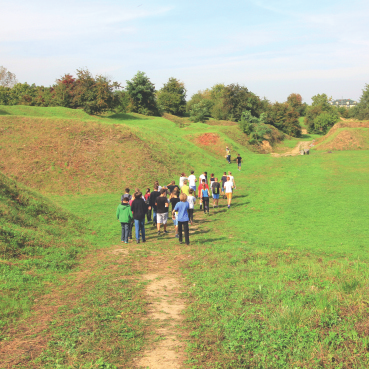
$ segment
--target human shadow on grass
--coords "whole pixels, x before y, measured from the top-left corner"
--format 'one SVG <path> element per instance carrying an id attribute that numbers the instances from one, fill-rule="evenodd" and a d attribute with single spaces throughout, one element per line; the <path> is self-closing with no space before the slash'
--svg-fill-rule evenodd
<path id="1" fill-rule="evenodd" d="M 128 114 L 122 113 L 119 113 L 112 115 L 106 118 L 120 121 L 123 120 L 146 120 L 149 118 L 136 117 Z"/>

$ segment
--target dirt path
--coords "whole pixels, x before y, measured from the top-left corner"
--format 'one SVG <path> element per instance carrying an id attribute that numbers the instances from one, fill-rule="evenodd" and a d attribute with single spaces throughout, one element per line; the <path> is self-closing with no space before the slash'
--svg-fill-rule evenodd
<path id="1" fill-rule="evenodd" d="M 300 150 L 306 149 L 310 149 L 310 144 L 313 142 L 311 141 L 300 141 L 296 146 L 296 147 L 292 149 L 293 150 L 280 154 L 276 153 L 272 153 L 270 154 L 274 157 L 280 157 L 295 156 L 300 155 Z"/>

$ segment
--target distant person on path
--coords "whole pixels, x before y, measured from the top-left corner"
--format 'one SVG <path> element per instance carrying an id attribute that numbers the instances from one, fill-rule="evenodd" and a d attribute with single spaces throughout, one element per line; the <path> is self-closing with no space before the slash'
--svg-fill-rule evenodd
<path id="1" fill-rule="evenodd" d="M 150 188 L 147 188 L 146 192 L 144 196 L 145 202 L 148 207 L 147 218 L 147 223 L 150 223 L 151 221 L 151 217 L 152 211 L 151 207 L 149 210 L 150 202 L 150 197 L 151 191 L 150 193 Z"/>
<path id="2" fill-rule="evenodd" d="M 195 191 L 196 191 L 196 185 L 197 179 L 195 175 L 194 176 L 194 172 L 192 169 L 191 174 L 188 178 L 189 183 L 189 187 Z"/>
<path id="3" fill-rule="evenodd" d="M 156 226 L 157 222 L 157 208 L 155 204 L 156 204 L 156 198 L 160 196 L 160 192 L 158 190 L 158 186 L 156 185 L 154 186 L 154 190 L 150 195 L 149 206 L 149 210 L 151 210 L 152 208 L 153 214 L 153 226 L 157 227 Z"/>
<path id="4" fill-rule="evenodd" d="M 224 190 L 224 185 L 226 181 L 227 183 L 227 176 L 226 172 L 224 172 L 222 177 L 221 180 L 222 184 L 221 185 L 221 189 L 223 196 L 223 198 L 226 198 Z"/>
<path id="5" fill-rule="evenodd" d="M 116 213 L 117 218 L 121 223 L 121 242 L 128 243 L 129 232 L 130 228 L 130 224 L 132 223 L 133 217 L 131 209 L 128 202 L 128 198 L 123 198 L 123 200 L 120 205 L 119 204 Z"/>
<path id="6" fill-rule="evenodd" d="M 142 198 L 142 194 L 141 192 L 137 192 L 136 194 L 135 192 L 135 199 L 132 203 L 131 208 L 134 220 L 135 226 L 136 243 L 140 243 L 140 232 L 142 236 L 142 242 L 146 242 L 145 233 L 145 218 L 147 211 L 147 206 L 145 202 Z"/>
<path id="7" fill-rule="evenodd" d="M 181 175 L 179 181 L 179 188 L 181 189 L 184 183 L 184 182 L 187 178 L 185 175 L 185 173 L 181 173 Z"/>
<path id="8" fill-rule="evenodd" d="M 180 196 L 180 202 L 177 203 L 173 212 L 173 213 L 178 212 L 178 227 L 179 243 L 181 244 L 183 243 L 182 232 L 182 228 L 184 231 L 185 237 L 185 241 L 186 245 L 189 245 L 189 225 L 188 227 L 189 218 L 188 214 L 189 204 L 187 201 L 187 197 L 183 192 Z"/>
<path id="9" fill-rule="evenodd" d="M 230 208 L 232 197 L 232 193 L 234 186 L 233 187 L 233 182 L 231 181 L 229 176 L 227 177 L 227 181 L 224 185 L 224 187 L 225 193 L 227 198 L 228 208 Z"/>
<path id="10" fill-rule="evenodd" d="M 184 183 L 181 189 L 181 193 L 183 193 L 187 195 L 185 196 L 189 196 L 189 191 L 190 187 L 188 185 L 188 180 L 186 179 L 185 181 L 184 179 Z"/>
<path id="11" fill-rule="evenodd" d="M 226 150 L 226 160 L 227 160 L 230 165 L 231 163 L 231 153 L 229 148 L 227 145 Z"/>
<path id="12" fill-rule="evenodd" d="M 205 186 L 203 186 L 203 188 L 201 192 L 201 197 L 203 204 L 204 210 L 204 214 L 209 214 L 209 187 L 205 184 Z M 205 181 L 203 179 L 203 185 Z M 205 187 L 207 186 L 207 188 Z"/>
<path id="13" fill-rule="evenodd" d="M 164 227 L 164 233 L 166 234 L 168 233 L 166 229 L 167 227 L 168 213 L 169 203 L 166 195 L 166 191 L 163 187 L 160 192 L 161 192 L 161 195 L 156 199 L 157 215 L 157 227 L 158 235 L 160 235 L 160 231 L 161 225 L 162 223 Z"/>
<path id="14" fill-rule="evenodd" d="M 172 193 L 170 198 L 170 202 L 172 206 L 172 214 L 177 203 L 180 202 L 179 196 L 179 189 L 175 189 Z M 175 228 L 175 237 L 178 238 L 178 212 L 175 212 L 175 214 L 172 218 Z"/>
<path id="15" fill-rule="evenodd" d="M 215 180 L 214 175 L 214 173 L 212 173 L 210 179 L 210 190 L 212 190 L 212 185 Z"/>
<path id="16" fill-rule="evenodd" d="M 237 159 L 238 170 L 240 171 L 241 169 L 242 158 L 239 153 L 236 159 Z"/>
<path id="17" fill-rule="evenodd" d="M 219 181 L 218 183 L 218 178 L 214 178 L 214 182 L 212 184 L 212 190 L 213 204 L 213 208 L 218 207 L 219 207 L 220 188 L 221 187 Z"/>
<path id="18" fill-rule="evenodd" d="M 187 198 L 187 202 L 189 203 L 189 207 L 188 211 L 190 224 L 193 225 L 193 220 L 194 206 L 196 201 L 196 197 L 194 195 L 195 192 L 192 188 L 191 190 L 190 188 L 189 195 Z"/>

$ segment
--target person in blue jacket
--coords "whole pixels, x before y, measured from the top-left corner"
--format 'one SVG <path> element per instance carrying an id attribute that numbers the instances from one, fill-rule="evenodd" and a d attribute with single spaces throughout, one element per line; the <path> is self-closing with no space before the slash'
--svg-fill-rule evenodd
<path id="1" fill-rule="evenodd" d="M 178 202 L 173 210 L 173 217 L 175 216 L 175 212 L 178 212 L 178 227 L 179 243 L 183 245 L 182 236 L 182 229 L 184 229 L 185 241 L 186 245 L 189 245 L 189 225 L 188 227 L 189 218 L 188 214 L 189 204 L 187 201 L 187 195 L 183 193 L 180 196 L 180 202 Z"/>

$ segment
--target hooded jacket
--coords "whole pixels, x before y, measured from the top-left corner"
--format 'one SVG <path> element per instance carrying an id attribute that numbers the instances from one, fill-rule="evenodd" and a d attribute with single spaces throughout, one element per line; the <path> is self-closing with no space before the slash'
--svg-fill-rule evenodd
<path id="1" fill-rule="evenodd" d="M 117 219 L 122 223 L 129 223 L 132 221 L 133 217 L 132 213 L 131 208 L 128 203 L 126 204 L 119 204 L 116 213 Z"/>

